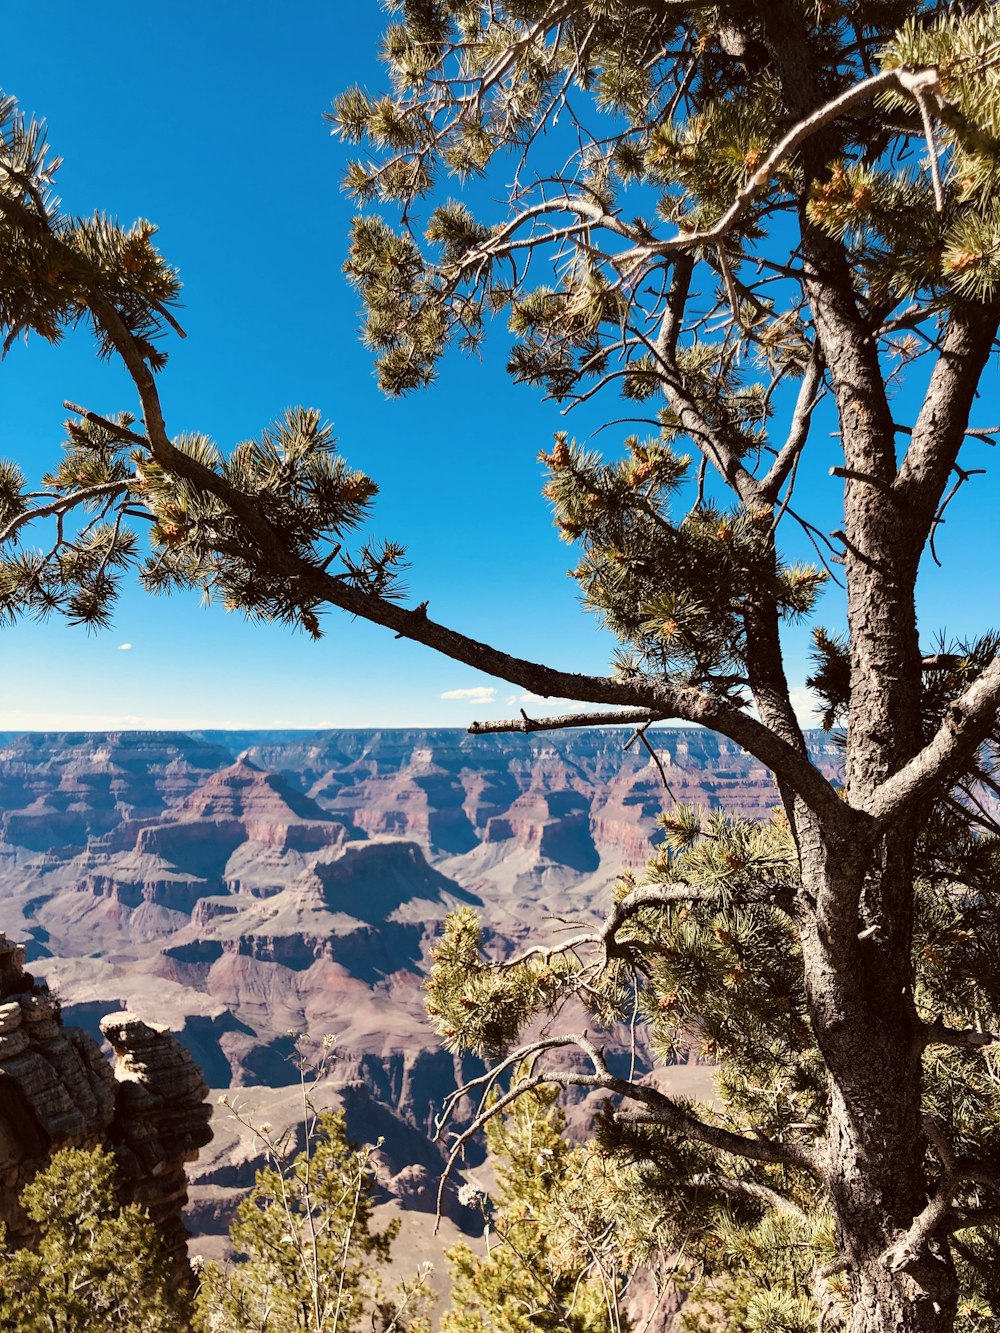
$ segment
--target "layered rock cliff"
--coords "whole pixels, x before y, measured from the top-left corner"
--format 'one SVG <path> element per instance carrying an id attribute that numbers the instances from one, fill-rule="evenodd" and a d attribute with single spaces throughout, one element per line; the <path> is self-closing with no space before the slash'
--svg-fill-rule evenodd
<path id="1" fill-rule="evenodd" d="M 208 1089 L 190 1055 L 165 1028 L 124 1012 L 107 1016 L 100 1025 L 116 1053 L 114 1067 L 104 1056 L 96 1040 L 81 1028 L 63 1025 L 58 1002 L 23 968 L 24 949 L 0 935 L 0 1216 L 12 1245 L 30 1244 L 34 1229 L 18 1203 L 22 1189 L 58 1148 L 103 1146 L 114 1153 L 117 1162 L 121 1202 L 137 1202 L 150 1213 L 180 1274 L 185 1273 L 187 1232 L 182 1219 L 187 1197 L 185 1167 L 210 1140 Z"/>
<path id="2" fill-rule="evenodd" d="M 289 1085 L 296 1080 L 290 1032 L 334 1037 L 338 1056 L 334 1076 L 359 1138 L 386 1138 L 386 1187 L 410 1207 L 428 1199 L 427 1181 L 406 1170 L 414 1161 L 430 1174 L 441 1153 L 429 1143 L 433 1121 L 448 1091 L 479 1067 L 444 1054 L 424 1018 L 422 981 L 443 915 L 463 902 L 480 908 L 492 950 L 507 954 L 531 934 L 558 929 L 557 917 L 600 914 L 622 869 L 642 867 L 657 836 L 656 815 L 674 800 L 765 816 L 778 797 L 764 768 L 729 742 L 694 729 L 650 731 L 663 769 L 617 728 L 552 736 L 472 737 L 457 731 L 375 731 L 0 738 L 0 926 L 23 939 L 63 998 L 66 1017 L 99 1039 L 99 1019 L 110 1010 L 151 1013 L 177 1031 L 215 1088 Z M 216 1191 L 238 1189 L 215 1181 L 195 1186 L 218 1227 L 226 1211 Z M 813 753 L 818 766 L 834 774 L 840 753 L 826 740 Z M 136 1061 L 153 1078 L 155 1061 L 124 1054 L 119 1084 Z M 147 1101 L 136 1092 L 131 1123 L 139 1125 Z M 140 1044 L 154 1039 L 129 1028 Z M 127 1140 L 137 1162 L 140 1141 Z"/>

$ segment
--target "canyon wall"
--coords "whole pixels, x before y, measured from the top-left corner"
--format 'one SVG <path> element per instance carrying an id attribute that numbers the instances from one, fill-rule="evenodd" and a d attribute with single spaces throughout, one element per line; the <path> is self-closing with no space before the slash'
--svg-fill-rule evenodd
<path id="1" fill-rule="evenodd" d="M 140 1066 L 153 1078 L 168 1036 L 133 1016 L 151 1016 L 177 1033 L 214 1089 L 283 1089 L 295 1085 L 294 1034 L 333 1038 L 338 1055 L 332 1080 L 356 1138 L 382 1138 L 381 1170 L 387 1193 L 409 1208 L 427 1208 L 440 1149 L 431 1141 L 443 1098 L 480 1066 L 444 1053 L 424 1019 L 422 985 L 442 917 L 462 903 L 480 911 L 490 951 L 501 957 L 531 938 L 553 937 L 561 918 L 600 915 L 621 872 L 641 869 L 658 837 L 656 815 L 676 802 L 766 818 L 778 799 L 767 770 L 731 743 L 695 728 L 655 728 L 649 734 L 664 771 L 620 728 L 573 733 L 472 737 L 458 730 L 0 736 L 0 928 L 27 945 L 27 960 L 57 993 L 68 1025 L 57 1038 L 19 1002 L 10 1035 L 15 1047 L 32 1026 L 79 1061 L 88 1098 L 83 1138 L 105 1133 L 110 1093 L 94 1051 L 105 1038 L 119 1053 L 118 1093 Z M 199 1225 L 223 1228 L 227 1209 L 246 1183 L 210 1150 L 194 1173 L 192 1193 Z M 136 1137 L 146 1104 L 137 1091 L 130 1130 L 115 1141 L 138 1162 L 154 1150 Z M 814 761 L 833 776 L 841 758 L 834 742 L 814 737 Z M 179 1142 L 163 1141 L 164 1160 L 178 1161 Z"/>

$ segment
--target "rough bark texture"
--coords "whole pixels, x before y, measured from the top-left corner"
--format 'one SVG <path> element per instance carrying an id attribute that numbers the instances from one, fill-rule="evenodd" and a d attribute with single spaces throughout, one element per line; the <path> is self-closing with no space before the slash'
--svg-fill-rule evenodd
<path id="1" fill-rule="evenodd" d="M 828 1072 L 830 1104 L 826 1142 L 825 1176 L 851 1286 L 850 1333 L 942 1333 L 953 1326 L 959 1289 L 946 1240 L 928 1241 L 904 1268 L 892 1251 L 928 1202 L 921 1106 L 921 1050 L 912 987 L 911 955 L 914 905 L 914 858 L 922 811 L 915 803 L 878 837 L 865 827 L 864 811 L 886 781 L 921 750 L 921 667 L 914 593 L 917 566 L 961 442 L 974 392 L 998 325 L 996 307 L 981 307 L 952 316 L 907 457 L 897 479 L 895 431 L 872 329 L 859 310 L 842 247 L 810 223 L 802 200 L 800 219 L 807 291 L 820 351 L 830 370 L 849 479 L 845 483 L 844 536 L 851 679 L 845 783 L 853 828 L 845 838 L 818 827 L 814 816 L 799 807 L 790 812 L 799 832 L 803 890 L 800 923 L 810 1015 Z M 792 115 L 807 116 L 822 101 L 799 6 L 784 0 L 757 7 L 769 49 Z M 819 135 L 799 154 L 809 188 L 834 156 L 829 139 Z"/>

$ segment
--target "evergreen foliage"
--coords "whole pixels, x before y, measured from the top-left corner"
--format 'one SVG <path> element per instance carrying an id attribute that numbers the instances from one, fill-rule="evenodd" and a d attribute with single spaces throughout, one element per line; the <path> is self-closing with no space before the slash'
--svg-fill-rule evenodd
<path id="1" fill-rule="evenodd" d="M 307 1102 L 305 1124 L 306 1142 L 301 1152 L 291 1153 L 288 1139 L 273 1139 L 268 1125 L 257 1126 L 269 1162 L 257 1175 L 254 1187 L 238 1209 L 229 1234 L 237 1257 L 224 1268 L 209 1263 L 201 1270 L 195 1321 L 202 1333 L 355 1333 L 369 1328 L 378 1333 L 426 1333 L 427 1326 L 419 1310 L 425 1299 L 419 1282 L 390 1296 L 384 1290 L 379 1270 L 387 1262 L 399 1222 L 391 1223 L 381 1232 L 372 1229 L 374 1174 L 371 1147 L 359 1147 L 348 1140 L 342 1112 L 315 1112 Z"/>
<path id="2" fill-rule="evenodd" d="M 0 1326 L 25 1333 L 182 1333 L 189 1328 L 187 1292 L 178 1290 L 155 1229 L 145 1212 L 135 1204 L 120 1208 L 115 1197 L 115 1165 L 113 1157 L 99 1148 L 91 1150 L 68 1148 L 59 1151 L 21 1194 L 21 1204 L 40 1234 L 36 1248 L 10 1251 L 5 1244 L 0 1269 Z"/>
<path id="3" fill-rule="evenodd" d="M 153 593 L 193 586 L 248 615 L 290 623 L 319 638 L 318 603 L 256 546 L 230 501 L 238 494 L 293 560 L 329 571 L 346 586 L 382 597 L 399 596 L 403 551 L 398 543 L 362 541 L 355 553 L 344 550 L 344 541 L 367 517 L 378 487 L 338 455 L 331 429 L 316 410 L 297 408 L 226 456 L 202 435 L 179 436 L 156 451 L 128 413 L 109 419 L 69 404 L 76 416 L 67 421 L 61 459 L 34 490 L 17 467 L 0 459 L 0 626 L 25 616 L 65 615 L 70 622 L 99 628 L 109 624 L 124 570 L 134 570 Z M 0 95 L 0 330 L 8 348 L 17 337 L 35 334 L 57 343 L 76 324 L 90 324 L 101 356 L 119 355 L 144 385 L 146 416 L 155 397 L 153 375 L 167 364 L 162 335 L 179 327 L 171 311 L 178 301 L 180 280 L 154 247 L 155 227 L 143 221 L 126 230 L 108 218 L 74 219 L 61 212 L 52 188 L 60 160 L 51 156 L 41 126 L 25 120 L 11 97 Z M 25 539 L 49 518 L 55 530 L 48 547 L 31 548 Z"/>
<path id="4" fill-rule="evenodd" d="M 605 1027 L 638 1009 L 657 1055 L 666 1065 L 686 1057 L 692 1046 L 717 1063 L 717 1104 L 687 1107 L 705 1124 L 745 1132 L 777 1144 L 824 1132 L 829 1100 L 821 1057 L 808 1018 L 801 957 L 789 909 L 799 886 L 795 847 L 782 816 L 767 825 L 679 808 L 660 819 L 666 837 L 641 884 L 624 879 L 603 930 L 523 961 L 491 962 L 483 956 L 476 913 L 462 907 L 448 919 L 428 983 L 430 1015 L 448 1045 L 505 1055 L 533 1019 L 556 1014 L 571 994 Z M 627 1186 L 634 1208 L 629 1239 L 615 1238 L 633 1258 L 643 1242 L 685 1254 L 689 1293 L 684 1326 L 697 1333 L 723 1327 L 755 1333 L 806 1333 L 846 1295 L 837 1267 L 833 1218 L 810 1177 L 783 1164 L 727 1163 L 724 1175 L 712 1148 L 677 1141 L 672 1129 L 606 1115 L 601 1126 L 601 1147 L 615 1158 L 637 1164 Z M 969 832 L 967 812 L 948 807 L 928 823 L 921 849 L 914 950 L 917 1008 L 924 1021 L 971 1032 L 1000 1026 L 1000 991 L 995 960 L 1000 949 L 1000 840 Z M 1000 1109 L 994 1060 L 968 1048 L 927 1046 L 924 1059 L 924 1113 L 930 1129 L 927 1170 L 944 1140 L 954 1153 L 1000 1164 Z M 994 1277 L 1000 1258 L 1000 1228 L 956 1233 L 965 1290 L 956 1328 L 971 1331 L 999 1314 Z M 988 1176 L 984 1167 L 985 1193 L 974 1183 L 966 1207 L 971 1218 L 989 1204 Z M 516 1070 L 511 1090 L 534 1087 L 533 1071 Z M 549 1083 L 571 1085 L 579 1079 L 549 1070 Z M 616 1187 L 604 1181 L 604 1204 L 612 1210 Z M 521 1167 L 520 1190 L 528 1167 L 512 1152 L 509 1161 Z M 561 1202 L 571 1211 L 581 1203 L 563 1193 Z M 486 1134 L 506 1143 L 490 1122 Z"/>
<path id="5" fill-rule="evenodd" d="M 571 1148 L 563 1134 L 565 1119 L 551 1091 L 538 1090 L 517 1101 L 508 1116 L 491 1119 L 486 1131 L 490 1159 L 496 1174 L 495 1190 L 475 1198 L 484 1214 L 486 1255 L 463 1242 L 447 1254 L 452 1274 L 451 1304 L 442 1317 L 440 1333 L 530 1333 L 537 1329 L 558 1330 L 562 1333 L 625 1333 L 629 1326 L 618 1311 L 623 1280 L 621 1239 L 615 1219 L 615 1195 L 621 1192 L 612 1164 L 585 1148 Z"/>

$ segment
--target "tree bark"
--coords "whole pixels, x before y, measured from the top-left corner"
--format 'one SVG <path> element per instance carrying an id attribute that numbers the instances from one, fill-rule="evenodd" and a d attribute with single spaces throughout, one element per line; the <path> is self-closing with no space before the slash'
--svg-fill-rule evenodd
<path id="1" fill-rule="evenodd" d="M 809 181 L 821 179 L 836 151 L 835 141 L 820 134 L 800 154 L 807 185 L 800 214 L 805 286 L 821 352 L 831 372 L 848 475 L 845 487 L 844 536 L 851 666 L 845 793 L 856 817 L 849 837 L 821 827 L 807 811 L 800 823 L 799 845 L 803 888 L 799 922 L 810 1019 L 827 1068 L 829 1104 L 825 1148 L 825 1176 L 849 1288 L 848 1330 L 858 1333 L 951 1333 L 957 1309 L 958 1283 L 947 1240 L 920 1236 L 911 1255 L 900 1245 L 929 1201 L 922 1116 L 922 1044 L 913 996 L 912 959 L 915 846 L 926 807 L 917 800 L 880 835 L 863 812 L 880 786 L 920 751 L 922 677 L 914 593 L 921 540 L 913 541 L 913 526 L 927 526 L 926 508 L 906 516 L 890 492 L 897 475 L 894 427 L 872 330 L 861 313 L 843 246 L 813 226 L 804 207 Z M 775 0 L 756 8 L 791 113 L 799 118 L 811 110 L 818 94 L 798 4 Z"/>
<path id="2" fill-rule="evenodd" d="M 912 850 L 916 823 L 915 816 L 871 852 L 847 840 L 838 850 L 814 838 L 804 840 L 802 855 L 804 909 L 801 920 L 805 981 L 812 1023 L 828 1070 L 829 1104 L 825 1146 L 825 1181 L 837 1226 L 839 1251 L 845 1263 L 850 1294 L 848 1324 L 849 1333 L 950 1333 L 959 1297 L 957 1281 L 947 1242 L 922 1241 L 912 1264 L 900 1268 L 893 1252 L 926 1205 L 929 1191 L 924 1164 L 926 1147 L 921 1108 L 921 1035 L 912 1000 L 908 947 L 900 947 L 911 931 Z M 857 916 L 850 934 L 831 918 L 833 906 L 868 900 L 897 903 L 890 930 L 869 932 Z"/>

